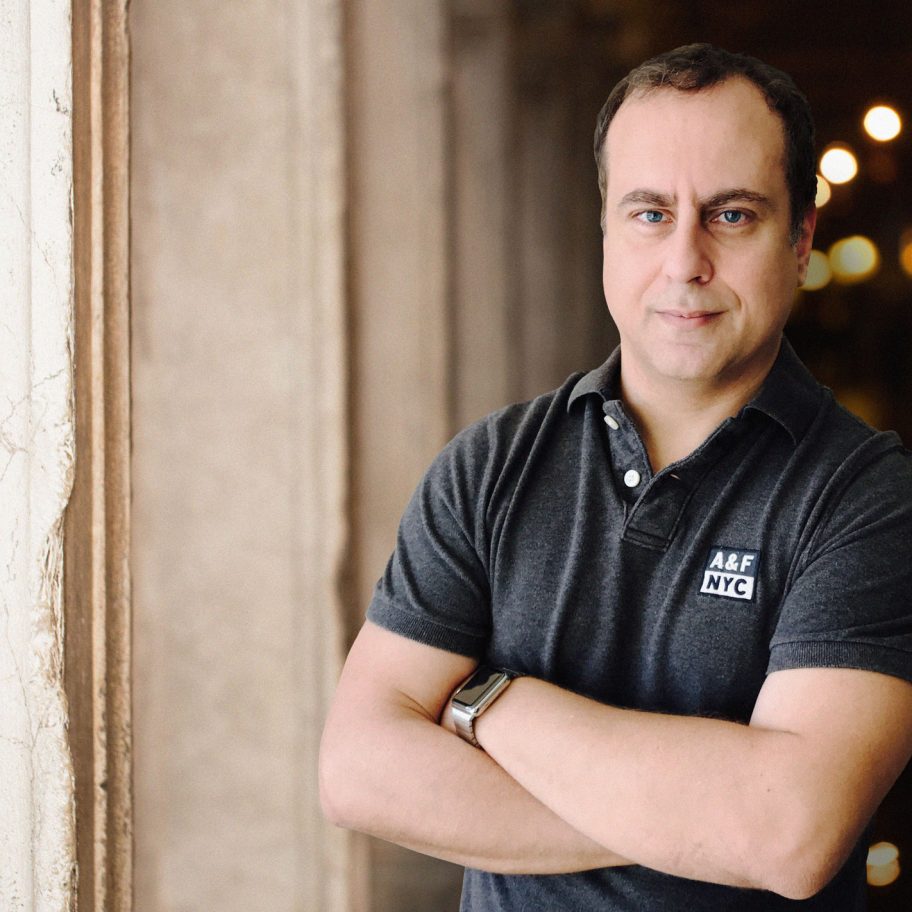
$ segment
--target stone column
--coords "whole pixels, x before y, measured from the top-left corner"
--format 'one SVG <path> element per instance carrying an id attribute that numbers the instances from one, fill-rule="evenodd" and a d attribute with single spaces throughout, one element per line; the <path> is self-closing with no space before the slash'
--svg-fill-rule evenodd
<path id="1" fill-rule="evenodd" d="M 597 106 L 589 113 L 584 109 L 591 100 L 584 93 L 592 60 L 572 4 L 530 4 L 517 19 L 517 154 L 519 178 L 515 202 L 516 261 L 519 265 L 516 323 L 521 397 L 531 397 L 559 385 L 571 372 L 596 366 L 607 356 L 616 339 L 605 308 L 600 281 L 599 195 L 590 147 Z"/>
<path id="2" fill-rule="evenodd" d="M 356 630 L 393 546 L 399 518 L 420 476 L 454 430 L 456 392 L 451 376 L 455 343 L 451 305 L 452 182 L 451 156 L 448 3 L 443 0 L 353 0 L 348 9 L 350 178 L 351 206 L 352 405 L 355 434 L 353 453 L 353 548 L 356 576 L 351 625 Z M 375 912 L 445 910 L 461 875 L 457 868 L 377 840 L 370 843 L 370 908 Z"/>
<path id="3" fill-rule="evenodd" d="M 0 3 L 0 46 L 4 51 L 0 76 L 0 311 L 0 615 L 0 907 L 11 912 L 63 912 L 71 907 L 75 862 L 72 767 L 67 741 L 62 659 L 62 518 L 72 482 L 73 448 L 71 336 L 72 326 L 72 228 L 70 220 L 72 138 L 70 80 L 70 3 L 62 0 L 5 0 Z"/>
<path id="4" fill-rule="evenodd" d="M 343 232 L 345 200 L 341 0 L 248 0 L 232 3 L 134 0 L 130 9 L 133 56 L 132 126 L 134 702 L 136 822 L 135 912 L 187 909 L 227 912 L 334 912 L 350 908 L 349 835 L 324 824 L 317 803 L 316 760 L 325 711 L 341 665 L 347 547 L 348 384 Z"/>
<path id="5" fill-rule="evenodd" d="M 451 388 L 454 400 L 454 423 L 458 429 L 513 400 L 519 395 L 516 349 L 513 343 L 516 282 L 513 272 L 517 150 L 513 142 L 515 122 L 513 19 L 510 4 L 475 0 L 450 0 L 452 102 L 449 114 L 450 134 L 448 146 L 452 177 L 451 212 L 452 228 L 452 373 Z"/>
<path id="6" fill-rule="evenodd" d="M 452 392 L 449 385 L 448 254 L 449 187 L 447 169 L 446 115 L 448 102 L 446 4 L 441 0 L 352 0 L 348 12 L 350 178 L 351 196 L 351 298 L 353 317 L 354 525 L 358 567 L 358 617 L 388 557 L 399 516 L 418 478 L 452 431 Z"/>

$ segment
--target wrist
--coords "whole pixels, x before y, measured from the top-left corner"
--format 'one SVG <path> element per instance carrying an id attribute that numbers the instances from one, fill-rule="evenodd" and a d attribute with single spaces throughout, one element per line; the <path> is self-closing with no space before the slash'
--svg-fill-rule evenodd
<path id="1" fill-rule="evenodd" d="M 453 693 L 448 706 L 448 728 L 452 728 L 461 738 L 476 747 L 481 748 L 476 733 L 476 724 L 501 697 L 517 677 L 517 673 L 481 664 Z"/>
<path id="2" fill-rule="evenodd" d="M 510 719 L 516 717 L 516 707 L 522 701 L 522 696 L 532 679 L 524 676 L 514 680 L 510 685 L 484 713 L 476 718 L 474 728 L 475 737 L 481 750 L 488 752 L 488 746 L 494 747 L 498 742 L 498 732 L 510 724 Z"/>

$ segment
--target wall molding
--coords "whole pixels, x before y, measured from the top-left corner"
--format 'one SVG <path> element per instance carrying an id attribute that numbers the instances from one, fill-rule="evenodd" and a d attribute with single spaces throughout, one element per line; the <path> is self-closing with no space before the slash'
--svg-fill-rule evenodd
<path id="1" fill-rule="evenodd" d="M 76 460 L 74 484 L 65 524 L 65 668 L 75 782 L 79 912 L 127 912 L 132 906 L 131 693 L 130 680 L 130 569 L 129 190 L 129 53 L 126 0 L 73 0 L 73 104 L 75 335 L 74 355 Z"/>

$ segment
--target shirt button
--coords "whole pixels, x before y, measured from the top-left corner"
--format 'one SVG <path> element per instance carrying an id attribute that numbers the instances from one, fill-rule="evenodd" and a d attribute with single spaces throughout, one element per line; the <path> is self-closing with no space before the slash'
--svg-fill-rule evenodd
<path id="1" fill-rule="evenodd" d="M 632 488 L 636 487 L 640 483 L 641 477 L 639 473 L 635 470 L 631 469 L 626 472 L 623 478 L 624 483 L 627 487 Z"/>
<path id="2" fill-rule="evenodd" d="M 619 424 L 615 418 L 607 414 L 603 417 L 605 422 L 611 429 L 616 430 L 619 428 Z"/>

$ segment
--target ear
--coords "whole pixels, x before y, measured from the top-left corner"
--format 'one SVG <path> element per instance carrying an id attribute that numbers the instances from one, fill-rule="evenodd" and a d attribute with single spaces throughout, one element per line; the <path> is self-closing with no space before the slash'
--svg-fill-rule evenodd
<path id="1" fill-rule="evenodd" d="M 798 271 L 798 285 L 802 285 L 806 278 L 810 254 L 812 250 L 814 231 L 816 226 L 817 214 L 816 206 L 812 205 L 807 211 L 802 221 L 799 237 L 795 245 Z"/>

